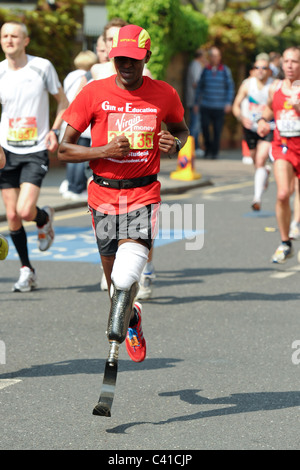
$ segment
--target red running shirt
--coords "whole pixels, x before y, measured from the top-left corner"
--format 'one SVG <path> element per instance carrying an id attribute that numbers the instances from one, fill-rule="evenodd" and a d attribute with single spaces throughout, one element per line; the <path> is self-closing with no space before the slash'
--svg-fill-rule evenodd
<path id="1" fill-rule="evenodd" d="M 283 94 L 281 87 L 282 85 L 282 81 L 273 96 L 272 107 L 276 124 L 276 127 L 274 131 L 274 144 L 279 145 L 286 144 L 289 150 L 297 154 L 300 154 L 300 116 L 289 102 L 290 96 Z"/>
<path id="2" fill-rule="evenodd" d="M 124 135 L 129 139 L 131 150 L 127 156 L 122 159 L 110 157 L 90 161 L 90 166 L 94 173 L 103 177 L 115 179 L 127 179 L 150 175 L 158 173 L 160 169 L 160 152 L 158 146 L 158 134 L 161 129 L 161 123 L 177 123 L 182 121 L 184 116 L 184 109 L 176 90 L 165 82 L 151 79 L 147 76 L 143 76 L 143 84 L 136 90 L 130 91 L 119 88 L 115 82 L 116 74 L 106 79 L 94 81 L 84 87 L 64 113 L 63 118 L 68 124 L 81 133 L 91 124 L 92 147 L 104 146 L 117 135 Z M 116 213 L 129 212 L 131 206 L 135 207 L 160 202 L 160 183 L 157 181 L 144 187 L 117 190 L 100 186 L 93 182 L 88 186 L 88 202 L 91 207 L 101 212 Z M 127 203 L 121 209 L 120 200 Z"/>

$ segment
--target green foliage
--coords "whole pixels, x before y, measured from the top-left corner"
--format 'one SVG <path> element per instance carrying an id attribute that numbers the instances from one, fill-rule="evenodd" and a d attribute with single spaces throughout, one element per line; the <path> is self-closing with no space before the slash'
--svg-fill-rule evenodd
<path id="1" fill-rule="evenodd" d="M 186 52 L 192 55 L 194 54 L 195 50 L 202 46 L 207 39 L 208 33 L 208 28 L 209 24 L 205 16 L 196 11 L 189 5 L 184 6 L 182 5 L 176 18 L 174 25 L 174 31 L 177 32 L 181 32 L 178 34 L 175 33 L 177 41 L 175 45 L 175 51 Z"/>
<path id="2" fill-rule="evenodd" d="M 76 20 L 80 18 L 82 7 L 86 2 L 85 0 L 61 0 L 58 2 L 59 8 L 55 11 L 51 11 L 44 0 L 38 0 L 37 10 L 10 10 L 0 9 L 0 25 L 7 21 L 13 20 L 25 23 L 28 29 L 30 38 L 30 43 L 26 50 L 30 54 L 35 55 L 49 59 L 55 67 L 62 81 L 73 67 L 74 47 L 74 42 L 77 31 L 81 24 Z M 1 61 L 4 57 L 1 50 L 0 59 Z"/>
<path id="3" fill-rule="evenodd" d="M 229 10 L 215 14 L 210 20 L 209 33 L 209 45 L 215 45 L 220 48 L 225 63 L 231 68 L 234 77 L 237 81 L 238 75 L 238 71 L 241 65 L 249 64 L 252 61 L 256 46 L 257 37 L 251 24 L 242 14 L 238 14 Z"/>
<path id="4" fill-rule="evenodd" d="M 208 24 L 206 18 L 200 13 L 195 11 L 189 6 L 182 6 L 179 0 L 148 0 L 145 2 L 134 2 L 131 0 L 107 0 L 106 4 L 109 18 L 120 17 L 132 24 L 136 24 L 146 29 L 150 33 L 152 55 L 149 65 L 153 77 L 157 79 L 164 79 L 167 67 L 171 58 L 179 52 L 185 52 L 189 55 L 193 53 L 206 40 L 208 28 Z"/>
<path id="5" fill-rule="evenodd" d="M 258 35 L 257 46 L 257 53 L 262 52 L 262 51 L 267 52 L 276 51 L 282 53 L 287 48 L 293 46 L 299 46 L 300 42 L 300 28 L 298 27 L 297 29 L 290 27 L 286 27 L 282 34 L 276 37 L 272 36 L 266 36 L 262 34 Z"/>

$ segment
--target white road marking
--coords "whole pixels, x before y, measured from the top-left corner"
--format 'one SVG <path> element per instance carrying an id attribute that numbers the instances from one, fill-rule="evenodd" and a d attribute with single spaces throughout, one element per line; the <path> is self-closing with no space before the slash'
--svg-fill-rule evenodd
<path id="1" fill-rule="evenodd" d="M 0 379 L 0 390 L 20 382 L 22 382 L 22 380 L 18 379 Z"/>
<path id="2" fill-rule="evenodd" d="M 296 272 L 300 271 L 300 265 L 296 265 L 284 271 L 276 272 L 270 275 L 271 278 L 281 279 L 286 278 L 290 276 L 295 274 Z"/>
<path id="3" fill-rule="evenodd" d="M 295 274 L 295 272 L 285 271 L 283 272 L 279 272 L 275 273 L 270 276 L 272 278 L 281 279 L 286 278 L 290 276 Z"/>
<path id="4" fill-rule="evenodd" d="M 211 194 L 225 191 L 229 191 L 242 188 L 253 186 L 253 182 L 244 182 L 242 183 L 236 183 L 222 186 L 218 186 L 202 190 L 201 192 L 204 194 Z"/>
<path id="5" fill-rule="evenodd" d="M 205 194 L 219 193 L 217 192 L 229 191 L 242 188 L 253 186 L 253 181 L 246 181 L 248 182 L 236 183 L 220 186 L 218 186 L 206 189 L 205 189 L 201 192 Z M 274 181 L 273 177 L 268 180 L 271 181 L 269 182 Z"/>
<path id="6" fill-rule="evenodd" d="M 85 211 L 80 211 L 73 213 L 69 214 L 65 214 L 59 215 L 55 214 L 54 219 L 54 221 L 57 221 L 69 219 L 82 216 L 85 216 L 89 214 L 88 210 L 83 210 Z M 25 222 L 24 220 L 23 224 L 25 227 L 28 226 L 32 226 L 36 225 L 36 223 L 31 221 L 32 222 Z M 2 226 L 0 225 L 2 233 L 3 232 L 5 232 L 9 230 L 9 229 L 8 225 Z"/>

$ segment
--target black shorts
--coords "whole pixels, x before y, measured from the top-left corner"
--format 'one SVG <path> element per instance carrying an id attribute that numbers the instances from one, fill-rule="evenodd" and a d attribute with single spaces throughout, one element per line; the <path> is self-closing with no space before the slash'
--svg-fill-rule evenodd
<path id="1" fill-rule="evenodd" d="M 150 250 L 158 229 L 158 217 L 160 204 L 157 203 L 144 206 L 131 212 L 123 214 L 104 214 L 93 209 L 91 209 L 93 220 L 93 224 L 96 236 L 98 248 L 100 255 L 108 256 L 113 255 L 117 252 L 119 240 L 128 239 L 139 240 L 145 244 Z"/>
<path id="2" fill-rule="evenodd" d="M 0 172 L 0 189 L 19 188 L 21 184 L 26 182 L 34 184 L 36 186 L 41 187 L 42 182 L 48 171 L 49 159 L 47 150 L 42 151 L 24 155 L 16 154 L 4 149 L 6 157 L 6 165 Z"/>
<path id="3" fill-rule="evenodd" d="M 268 142 L 271 142 L 273 139 L 273 131 L 271 131 L 264 137 L 259 136 L 257 133 L 243 127 L 244 140 L 245 140 L 250 150 L 256 149 L 258 141 L 260 140 Z"/>

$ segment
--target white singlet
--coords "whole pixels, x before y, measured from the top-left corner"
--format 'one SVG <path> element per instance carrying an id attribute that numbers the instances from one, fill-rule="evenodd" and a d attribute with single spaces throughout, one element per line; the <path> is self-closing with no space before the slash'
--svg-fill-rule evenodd
<path id="1" fill-rule="evenodd" d="M 54 67 L 50 61 L 43 58 L 27 55 L 28 62 L 25 66 L 16 71 L 10 70 L 6 59 L 0 63 L 0 99 L 2 106 L 2 111 L 0 127 L 0 142 L 2 147 L 14 153 L 20 154 L 24 154 L 36 152 L 46 149 L 45 142 L 45 137 L 49 130 L 49 97 L 48 92 L 54 95 L 58 93 L 61 86 L 58 76 Z"/>
<path id="2" fill-rule="evenodd" d="M 246 117 L 256 124 L 257 120 L 262 116 L 263 109 L 264 109 L 267 103 L 268 99 L 269 88 L 273 81 L 274 81 L 272 77 L 268 78 L 264 86 L 260 89 L 258 86 L 256 77 L 250 77 L 247 81 L 247 87 L 248 91 L 247 96 L 247 105 L 243 109 L 244 117 Z"/>

